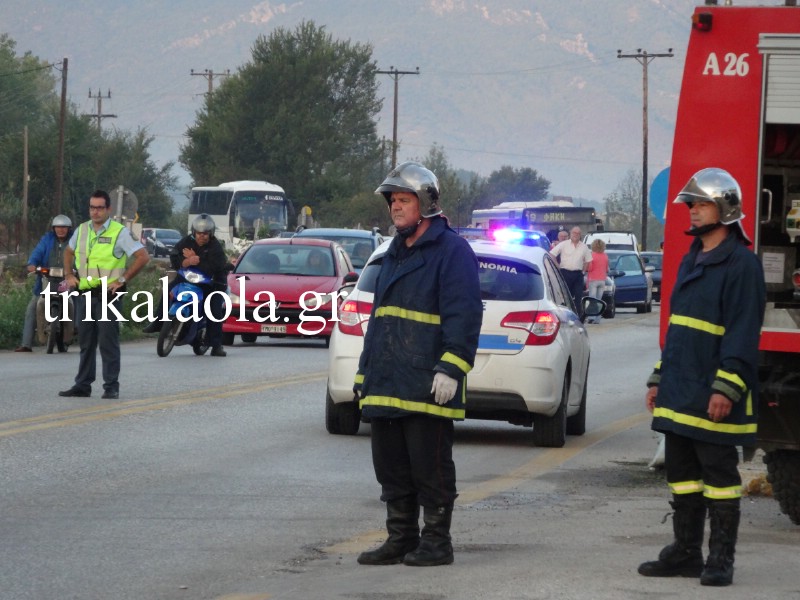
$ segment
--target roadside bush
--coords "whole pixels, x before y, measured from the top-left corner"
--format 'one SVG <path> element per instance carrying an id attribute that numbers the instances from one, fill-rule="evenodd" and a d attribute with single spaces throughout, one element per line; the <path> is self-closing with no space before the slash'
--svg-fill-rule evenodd
<path id="1" fill-rule="evenodd" d="M 6 269 L 6 273 L 0 283 L 0 349 L 13 349 L 18 345 L 21 339 L 26 307 L 32 293 L 34 278 L 29 277 L 22 281 L 16 281 L 12 274 L 19 269 Z M 167 273 L 165 267 L 156 261 L 152 261 L 128 284 L 128 292 L 123 302 L 122 313 L 128 321 L 121 324 L 120 339 L 124 341 L 139 339 L 145 336 L 141 331 L 145 324 L 131 321 L 131 311 L 134 306 L 142 302 L 141 296 L 135 304 L 130 298 L 138 291 L 146 291 L 154 295 L 155 301 L 154 310 L 161 295 L 159 279 Z"/>
<path id="2" fill-rule="evenodd" d="M 23 283 L 15 282 L 9 275 L 0 280 L 0 348 L 11 349 L 17 346 L 21 339 L 26 308 L 32 294 L 33 278 L 28 279 Z"/>

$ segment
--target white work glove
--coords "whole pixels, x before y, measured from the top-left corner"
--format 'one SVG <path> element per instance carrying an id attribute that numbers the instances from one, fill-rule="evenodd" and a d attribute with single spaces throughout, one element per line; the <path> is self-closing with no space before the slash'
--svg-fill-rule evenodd
<path id="1" fill-rule="evenodd" d="M 450 401 L 454 396 L 457 390 L 458 382 L 454 379 L 442 372 L 436 372 L 433 381 L 431 392 L 435 396 L 435 400 L 439 405 L 443 405 Z"/>

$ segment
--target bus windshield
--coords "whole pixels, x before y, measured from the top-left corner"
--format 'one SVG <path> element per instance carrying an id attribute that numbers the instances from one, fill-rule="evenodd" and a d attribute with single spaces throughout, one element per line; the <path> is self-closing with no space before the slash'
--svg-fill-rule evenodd
<path id="1" fill-rule="evenodd" d="M 583 233 L 589 233 L 603 229 L 602 221 L 597 217 L 595 208 L 544 202 L 508 203 L 499 205 L 489 209 L 477 209 L 473 211 L 471 224 L 472 228 L 494 229 L 508 227 L 544 232 L 551 241 L 556 240 L 558 231 L 562 229 L 568 230 L 576 226 L 580 227 Z"/>
<path id="2" fill-rule="evenodd" d="M 284 196 L 273 192 L 269 193 L 262 191 L 238 191 L 234 193 L 231 211 L 231 220 L 233 227 L 232 237 L 250 240 L 273 236 L 287 229 L 287 220 Z"/>

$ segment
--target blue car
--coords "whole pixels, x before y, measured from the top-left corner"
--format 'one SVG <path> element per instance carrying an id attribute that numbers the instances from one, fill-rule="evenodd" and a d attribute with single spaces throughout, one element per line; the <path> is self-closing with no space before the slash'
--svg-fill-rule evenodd
<path id="1" fill-rule="evenodd" d="M 653 267 L 653 270 L 650 274 L 653 282 L 652 291 L 652 298 L 654 302 L 660 302 L 662 266 L 663 254 L 659 252 L 649 252 L 641 252 L 640 254 L 645 264 L 646 271 L 649 271 L 648 267 Z"/>
<path id="2" fill-rule="evenodd" d="M 638 313 L 652 312 L 652 280 L 646 271 L 638 254 L 632 251 L 607 251 L 609 262 L 610 275 L 614 278 L 615 284 L 614 301 L 616 308 L 625 307 L 635 307 Z"/>

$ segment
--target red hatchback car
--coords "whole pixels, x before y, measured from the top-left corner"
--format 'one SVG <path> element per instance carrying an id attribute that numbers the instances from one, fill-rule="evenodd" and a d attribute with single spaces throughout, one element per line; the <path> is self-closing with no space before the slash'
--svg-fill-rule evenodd
<path id="1" fill-rule="evenodd" d="M 328 344 L 339 306 L 357 277 L 349 257 L 340 245 L 331 241 L 307 238 L 272 238 L 255 241 L 240 257 L 233 272 L 228 275 L 228 293 L 233 309 L 223 324 L 223 344 L 233 345 L 235 335 L 241 335 L 244 342 L 254 342 L 258 336 L 315 338 L 324 340 Z"/>

